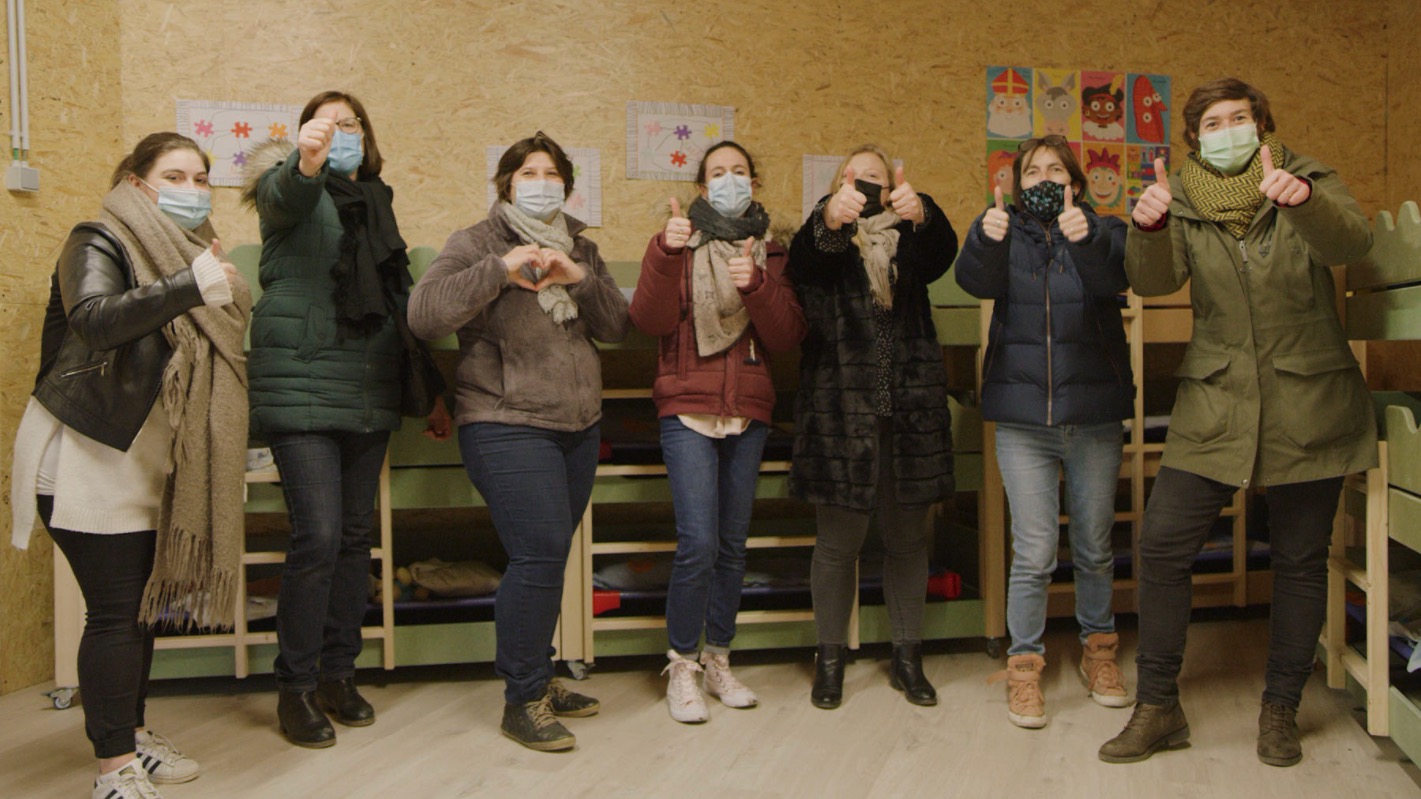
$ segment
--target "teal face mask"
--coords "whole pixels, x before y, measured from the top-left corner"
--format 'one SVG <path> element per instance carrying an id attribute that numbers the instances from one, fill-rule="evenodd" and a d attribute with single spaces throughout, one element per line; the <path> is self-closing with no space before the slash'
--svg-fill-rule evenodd
<path id="1" fill-rule="evenodd" d="M 1247 123 L 1199 135 L 1199 153 L 1201 158 L 1224 174 L 1231 176 L 1240 173 L 1249 163 L 1260 144 L 1255 124 Z"/>
<path id="2" fill-rule="evenodd" d="M 356 171 L 363 161 L 363 143 L 361 135 L 337 130 L 334 135 L 331 148 L 328 154 L 327 163 L 331 171 L 344 175 L 348 175 Z"/>
<path id="3" fill-rule="evenodd" d="M 177 224 L 187 230 L 193 230 L 202 224 L 211 213 L 211 193 L 200 189 L 165 186 L 161 187 L 154 187 L 140 179 L 143 184 L 158 193 L 157 206 Z"/>

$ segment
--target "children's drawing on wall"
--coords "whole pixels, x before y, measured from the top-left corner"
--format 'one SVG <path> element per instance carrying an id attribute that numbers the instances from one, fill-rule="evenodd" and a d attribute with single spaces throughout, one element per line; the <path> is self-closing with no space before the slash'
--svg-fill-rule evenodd
<path id="1" fill-rule="evenodd" d="M 991 203 L 995 187 L 1001 187 L 1005 198 L 1012 196 L 1012 162 L 1023 139 L 1062 135 L 1076 154 L 1088 179 L 1084 197 L 1100 214 L 1129 214 L 1144 185 L 1152 179 L 1154 156 L 1168 159 L 1170 128 L 1170 78 L 1165 75 L 1108 71 L 1018 66 L 990 66 L 986 70 L 987 124 L 985 200 Z"/>
<path id="2" fill-rule="evenodd" d="M 1167 144 L 1169 140 L 1169 122 L 1167 98 L 1169 94 L 1169 80 L 1165 75 L 1131 75 L 1130 106 L 1132 112 L 1130 116 L 1130 141 L 1144 143 Z"/>
<path id="3" fill-rule="evenodd" d="M 734 138 L 734 107 L 725 106 L 631 101 L 627 103 L 627 178 L 635 179 L 694 181 L 698 165 L 706 148 L 720 141 Z"/>
<path id="4" fill-rule="evenodd" d="M 1079 140 L 1081 136 L 1081 100 L 1079 90 L 1079 76 L 1077 72 L 1062 70 L 1035 69 L 1035 89 L 1033 131 L 1035 136 L 1059 135 L 1071 140 Z"/>
<path id="5" fill-rule="evenodd" d="M 1124 114 L 1124 92 L 1125 74 L 1116 72 L 1082 72 L 1081 104 L 1082 126 L 1082 139 L 1089 141 L 1123 142 L 1125 137 Z"/>
<path id="6" fill-rule="evenodd" d="M 241 175 L 249 154 L 255 146 L 272 139 L 294 139 L 302 107 L 297 105 L 259 104 L 223 101 L 181 100 L 177 101 L 177 131 L 195 140 L 210 159 L 209 184 L 215 186 L 239 186 L 242 182 Z"/>
<path id="7" fill-rule="evenodd" d="M 1025 139 L 1031 136 L 1032 129 L 1030 69 L 1009 67 L 988 67 L 987 74 L 988 106 L 987 129 L 988 138 L 1007 139 Z"/>
<path id="8" fill-rule="evenodd" d="M 602 227 L 602 196 L 600 148 L 588 148 L 566 147 L 565 151 L 573 165 L 574 181 L 574 191 L 566 200 L 563 209 L 565 213 L 593 227 Z M 497 202 L 496 191 L 493 182 L 499 160 L 509 145 L 497 145 L 486 147 L 487 191 L 486 195 L 490 209 Z"/>

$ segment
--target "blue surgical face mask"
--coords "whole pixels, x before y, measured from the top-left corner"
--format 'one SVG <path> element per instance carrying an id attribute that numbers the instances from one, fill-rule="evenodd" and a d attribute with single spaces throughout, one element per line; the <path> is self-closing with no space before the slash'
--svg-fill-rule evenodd
<path id="1" fill-rule="evenodd" d="M 751 179 L 747 176 L 727 172 L 707 182 L 708 203 L 723 216 L 731 218 L 739 218 L 749 207 L 752 200 Z"/>
<path id="2" fill-rule="evenodd" d="M 1199 153 L 1201 158 L 1224 174 L 1231 176 L 1238 174 L 1249 164 L 1260 143 L 1255 124 L 1245 123 L 1199 135 Z"/>
<path id="3" fill-rule="evenodd" d="M 187 230 L 193 230 L 202 224 L 211 213 L 211 192 L 194 188 L 184 188 L 167 186 L 155 187 L 140 178 L 141 183 L 158 193 L 157 206 L 177 224 Z"/>
<path id="4" fill-rule="evenodd" d="M 514 196 L 514 205 L 525 214 L 542 221 L 547 222 L 561 210 L 565 200 L 565 186 L 561 182 L 546 180 L 527 180 L 513 184 Z"/>
<path id="5" fill-rule="evenodd" d="M 342 175 L 348 175 L 356 171 L 363 161 L 364 156 L 362 135 L 337 130 L 334 135 L 331 148 L 328 154 L 327 163 L 332 171 Z"/>

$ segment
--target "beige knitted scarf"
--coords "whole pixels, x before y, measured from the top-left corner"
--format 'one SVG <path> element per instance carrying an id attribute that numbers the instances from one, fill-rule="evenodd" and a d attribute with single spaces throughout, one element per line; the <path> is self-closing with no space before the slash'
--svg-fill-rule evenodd
<path id="1" fill-rule="evenodd" d="M 233 622 L 243 530 L 244 476 L 248 423 L 248 403 L 244 335 L 250 314 L 251 294 L 240 280 L 233 288 L 234 303 L 220 307 L 199 306 L 189 310 L 162 327 L 173 352 L 162 374 L 160 397 L 173 431 L 173 472 L 168 476 L 160 509 L 154 565 L 145 592 L 139 620 L 148 624 L 162 623 L 180 627 L 230 627 Z M 155 203 L 125 180 L 104 197 L 101 220 L 124 246 L 140 287 L 186 269 L 208 246 L 214 235 L 209 222 L 189 233 L 162 214 Z"/>
<path id="2" fill-rule="evenodd" d="M 860 252 L 868 278 L 872 296 L 876 304 L 891 310 L 893 303 L 892 280 L 891 273 L 901 233 L 895 227 L 903 220 L 891 210 L 886 210 L 872 217 L 859 219 L 853 240 Z"/>
<path id="3" fill-rule="evenodd" d="M 692 312 L 698 355 L 706 357 L 725 351 L 736 343 L 749 325 L 749 314 L 729 273 L 728 260 L 742 255 L 745 243 L 715 239 L 698 230 L 686 244 L 693 250 L 692 269 Z M 751 255 L 757 268 L 766 269 L 766 247 L 762 237 L 752 244 Z"/>
<path id="4" fill-rule="evenodd" d="M 1264 177 L 1260 147 L 1245 170 L 1236 175 L 1226 176 L 1200 158 L 1197 151 L 1191 152 L 1180 174 L 1186 196 L 1202 217 L 1224 226 L 1235 239 L 1243 239 L 1265 197 L 1258 189 Z M 1274 166 L 1281 169 L 1285 154 L 1285 148 L 1273 133 L 1266 133 L 1260 145 L 1269 145 Z"/>
<path id="5" fill-rule="evenodd" d="M 560 212 L 547 224 L 524 213 L 511 203 L 501 203 L 499 207 L 510 226 L 525 243 L 556 249 L 570 256 L 576 241 L 569 232 L 565 215 Z M 572 298 L 564 285 L 551 284 L 538 291 L 538 302 L 543 311 L 557 324 L 576 319 L 579 313 L 576 301 Z M 534 272 L 540 280 L 545 273 L 544 268 L 535 268 Z"/>

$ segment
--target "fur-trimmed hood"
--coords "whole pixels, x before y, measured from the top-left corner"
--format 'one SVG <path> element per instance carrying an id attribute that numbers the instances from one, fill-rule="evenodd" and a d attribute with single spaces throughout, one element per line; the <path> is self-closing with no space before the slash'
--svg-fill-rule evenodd
<path id="1" fill-rule="evenodd" d="M 295 144 L 287 139 L 277 139 L 264 142 L 255 147 L 250 154 L 243 170 L 243 183 L 241 189 L 241 204 L 251 208 L 255 207 L 257 187 L 261 176 L 271 169 L 285 162 L 296 148 Z"/>

